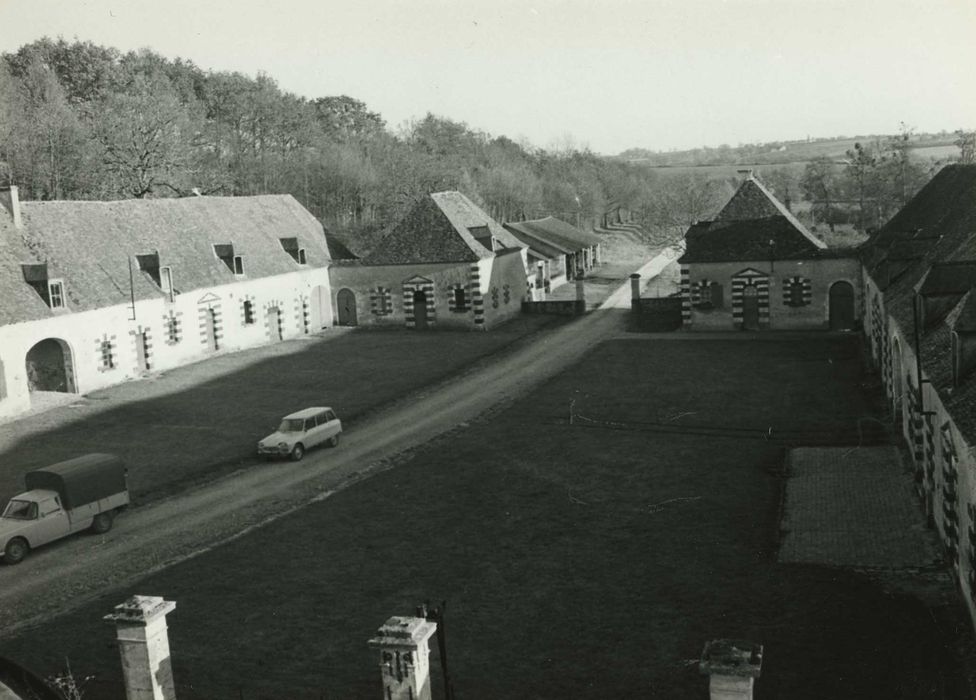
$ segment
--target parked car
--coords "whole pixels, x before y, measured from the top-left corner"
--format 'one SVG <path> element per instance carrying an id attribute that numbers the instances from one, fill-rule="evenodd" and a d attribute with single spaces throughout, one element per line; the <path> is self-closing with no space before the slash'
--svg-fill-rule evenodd
<path id="1" fill-rule="evenodd" d="M 258 442 L 257 453 L 268 458 L 289 456 L 294 461 L 301 460 L 307 450 L 319 444 L 326 443 L 333 447 L 337 446 L 342 432 L 342 424 L 331 407 L 311 407 L 284 417 L 275 432 Z"/>
<path id="2" fill-rule="evenodd" d="M 129 504 L 126 467 L 118 457 L 107 454 L 90 454 L 26 473 L 25 479 L 26 491 L 10 500 L 0 516 L 0 554 L 6 564 L 15 564 L 21 561 L 31 549 L 80 531 L 88 529 L 95 533 L 103 533 L 111 529 L 115 515 Z"/>

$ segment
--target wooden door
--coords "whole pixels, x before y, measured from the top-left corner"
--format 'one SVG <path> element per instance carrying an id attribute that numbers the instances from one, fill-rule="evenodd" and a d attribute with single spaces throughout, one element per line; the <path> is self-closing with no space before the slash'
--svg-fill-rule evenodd
<path id="1" fill-rule="evenodd" d="M 428 327 L 427 304 L 427 298 L 426 293 L 422 290 L 418 290 L 413 293 L 414 308 L 413 308 L 415 323 L 415 328 L 420 329 L 425 329 Z"/>
<path id="2" fill-rule="evenodd" d="M 356 299 L 353 291 L 346 287 L 338 292 L 337 298 L 338 314 L 338 325 L 343 326 L 356 326 L 358 322 L 357 317 Z"/>
<path id="3" fill-rule="evenodd" d="M 747 330 L 759 330 L 759 309 L 758 290 L 756 286 L 750 284 L 743 287 L 743 328 Z"/>
<path id="4" fill-rule="evenodd" d="M 829 292 L 829 326 L 831 330 L 838 331 L 853 330 L 855 321 L 854 306 L 854 290 L 851 284 L 840 280 L 831 286 Z"/>

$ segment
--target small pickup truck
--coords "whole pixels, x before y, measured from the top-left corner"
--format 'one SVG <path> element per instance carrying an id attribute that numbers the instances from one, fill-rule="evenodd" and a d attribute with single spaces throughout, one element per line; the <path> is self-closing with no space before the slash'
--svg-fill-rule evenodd
<path id="1" fill-rule="evenodd" d="M 90 454 L 26 473 L 25 479 L 26 491 L 11 499 L 0 516 L 0 555 L 6 564 L 18 564 L 31 549 L 83 530 L 101 534 L 111 529 L 115 515 L 129 504 L 126 467 L 118 457 L 106 454 Z"/>

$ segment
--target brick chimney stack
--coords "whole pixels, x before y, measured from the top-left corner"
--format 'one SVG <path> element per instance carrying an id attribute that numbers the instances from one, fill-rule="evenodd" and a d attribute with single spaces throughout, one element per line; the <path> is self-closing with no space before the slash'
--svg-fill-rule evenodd
<path id="1" fill-rule="evenodd" d="M 0 187 L 0 205 L 6 210 L 7 214 L 11 219 L 15 228 L 19 229 L 22 228 L 22 223 L 18 190 L 17 186 L 12 185 L 4 187 Z"/>
<path id="2" fill-rule="evenodd" d="M 380 668 L 383 686 L 383 700 L 431 700 L 431 689 L 429 663 L 429 639 L 436 633 L 437 625 L 423 618 L 394 616 L 388 619 L 378 631 L 377 636 L 369 640 L 369 647 L 380 650 L 381 658 Z"/>
<path id="3" fill-rule="evenodd" d="M 114 613 L 104 616 L 105 620 L 115 623 L 123 670 L 127 700 L 175 700 L 176 695 L 170 655 L 166 621 L 166 615 L 176 607 L 176 603 L 159 597 L 135 595 L 116 607 Z"/>

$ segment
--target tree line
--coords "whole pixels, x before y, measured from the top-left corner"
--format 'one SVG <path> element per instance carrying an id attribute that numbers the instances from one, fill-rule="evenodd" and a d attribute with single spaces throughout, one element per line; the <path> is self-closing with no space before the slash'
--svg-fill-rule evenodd
<path id="1" fill-rule="evenodd" d="M 359 100 L 346 96 L 300 97 L 281 89 L 270 75 L 204 70 L 187 60 L 167 58 L 147 49 L 125 53 L 90 42 L 43 38 L 0 58 L 0 179 L 19 186 L 26 200 L 103 199 L 185 196 L 190 194 L 239 195 L 290 193 L 325 223 L 367 237 L 393 222 L 422 194 L 455 188 L 471 196 L 495 218 L 505 221 L 552 215 L 583 225 L 637 217 L 648 228 L 680 229 L 715 210 L 721 194 L 716 184 L 700 176 L 664 182 L 650 169 L 607 159 L 572 143 L 547 150 L 471 128 L 465 124 L 430 114 L 394 129 Z"/>
<path id="2" fill-rule="evenodd" d="M 26 200 L 107 199 L 186 196 L 194 192 L 215 195 L 291 194 L 329 227 L 351 233 L 351 239 L 368 244 L 421 196 L 432 191 L 457 189 L 472 197 L 499 221 L 516 220 L 552 215 L 586 227 L 632 219 L 654 234 L 680 235 L 693 222 L 712 216 L 731 193 L 735 178 L 691 172 L 665 172 L 620 159 L 606 158 L 572 142 L 544 149 L 431 114 L 394 128 L 362 102 L 349 96 L 300 97 L 281 89 L 272 77 L 201 69 L 189 60 L 167 58 L 147 49 L 125 53 L 86 41 L 43 38 L 0 56 L 0 180 L 19 185 Z M 911 137 L 903 135 L 883 144 L 859 146 L 846 167 L 813 160 L 800 179 L 794 170 L 765 168 L 762 173 L 780 196 L 809 199 L 824 222 L 835 222 L 845 217 L 842 202 L 857 200 L 863 213 L 856 222 L 864 227 L 916 190 L 924 178 L 906 145 Z"/>

